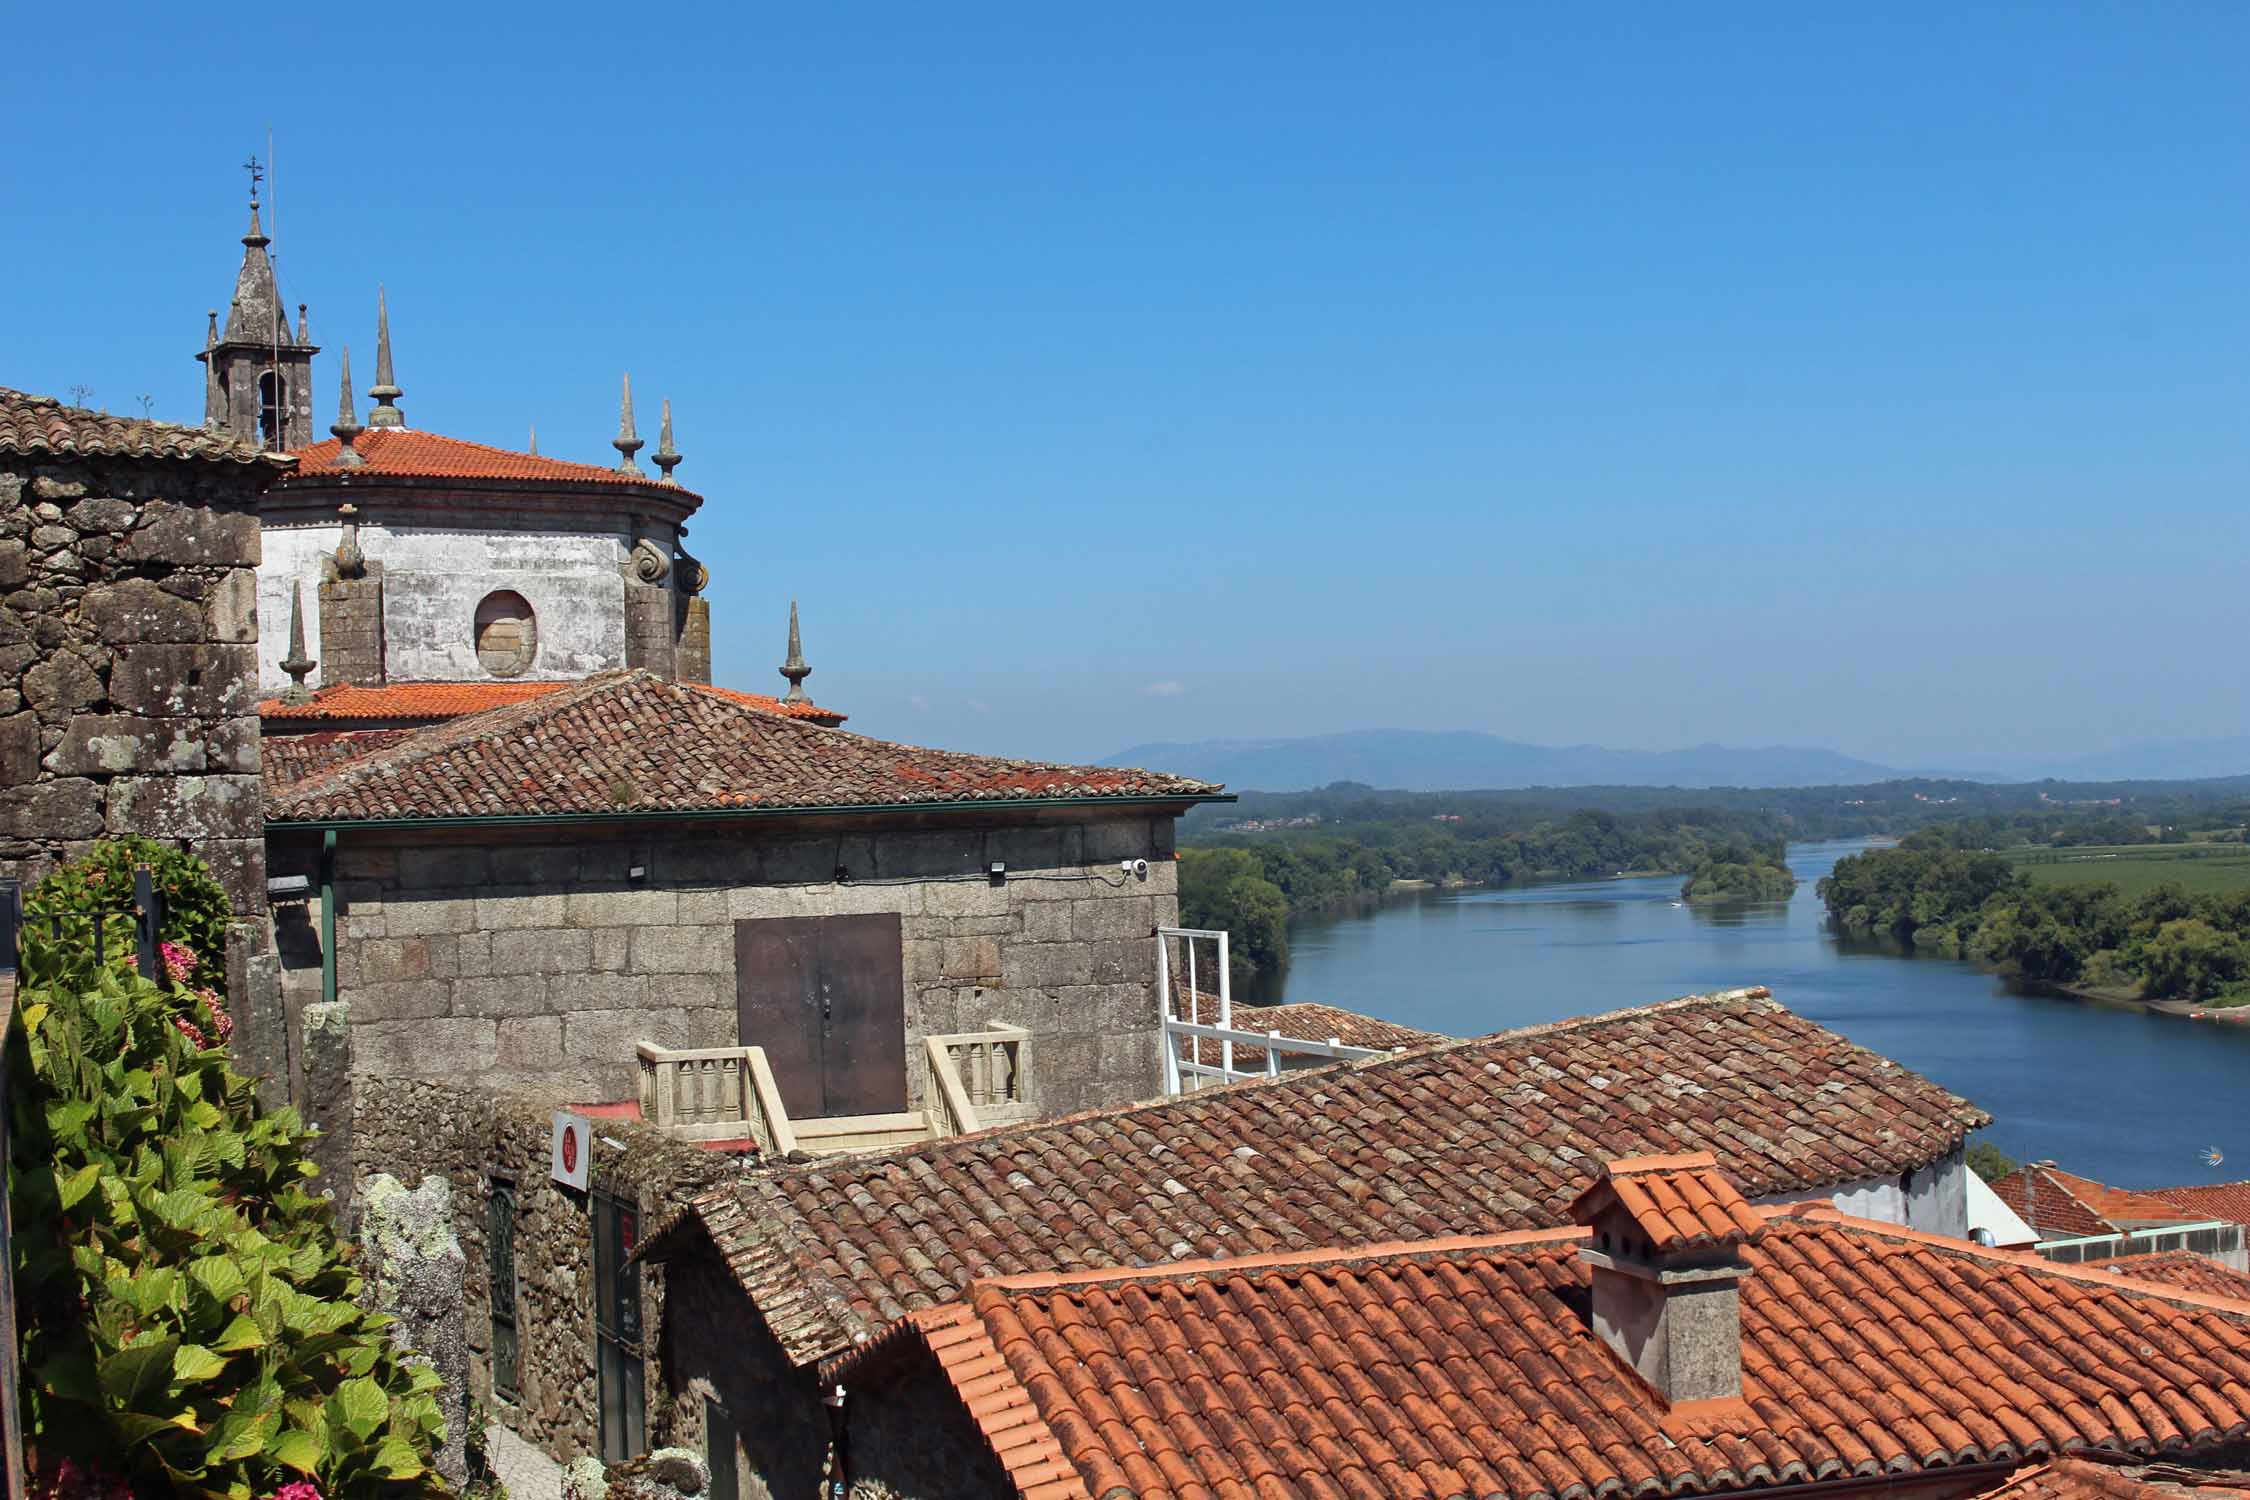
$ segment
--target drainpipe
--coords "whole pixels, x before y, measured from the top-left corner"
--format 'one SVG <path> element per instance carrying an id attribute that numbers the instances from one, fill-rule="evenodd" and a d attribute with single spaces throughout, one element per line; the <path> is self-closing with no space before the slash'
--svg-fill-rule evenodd
<path id="1" fill-rule="evenodd" d="M 323 831 L 319 871 L 321 907 L 322 1000 L 333 1003 L 337 998 L 337 972 L 335 946 L 335 854 L 337 846 L 337 831 L 333 828 Z"/>

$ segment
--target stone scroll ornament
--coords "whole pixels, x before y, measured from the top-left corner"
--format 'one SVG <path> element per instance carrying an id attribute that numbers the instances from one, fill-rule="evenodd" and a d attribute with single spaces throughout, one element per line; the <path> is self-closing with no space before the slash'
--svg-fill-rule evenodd
<path id="1" fill-rule="evenodd" d="M 671 572 L 672 564 L 664 550 L 647 537 L 634 543 L 629 565 L 634 577 L 643 583 L 654 584 L 662 582 Z"/>

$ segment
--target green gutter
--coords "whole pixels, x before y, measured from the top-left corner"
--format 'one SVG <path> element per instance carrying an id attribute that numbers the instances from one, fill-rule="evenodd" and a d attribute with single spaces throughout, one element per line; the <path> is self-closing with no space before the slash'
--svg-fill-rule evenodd
<path id="1" fill-rule="evenodd" d="M 318 830 L 324 833 L 323 895 L 327 897 L 334 840 L 337 830 L 579 826 L 624 822 L 687 821 L 818 817 L 842 815 L 913 814 L 1051 808 L 1094 809 L 1237 802 L 1237 795 L 1220 793 L 1135 797 L 1072 797 L 997 799 L 824 806 L 727 807 L 704 809 L 618 811 L 591 813 L 503 814 L 351 819 L 268 819 L 268 828 Z M 333 974 L 326 980 L 333 989 Z"/>
<path id="2" fill-rule="evenodd" d="M 327 1003 L 337 1000 L 337 971 L 335 941 L 335 902 L 334 879 L 335 856 L 338 835 L 334 828 L 328 828 L 323 833 L 319 872 L 321 901 L 322 996 Z"/>

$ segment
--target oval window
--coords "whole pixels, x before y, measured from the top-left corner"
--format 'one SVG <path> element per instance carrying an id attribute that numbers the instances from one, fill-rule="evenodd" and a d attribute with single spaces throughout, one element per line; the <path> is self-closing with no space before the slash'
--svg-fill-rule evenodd
<path id="1" fill-rule="evenodd" d="M 475 649 L 481 666 L 494 676 L 511 677 L 527 672 L 534 660 L 537 642 L 536 618 L 530 605 L 520 594 L 503 590 L 487 595 L 476 608 L 474 624 Z"/>

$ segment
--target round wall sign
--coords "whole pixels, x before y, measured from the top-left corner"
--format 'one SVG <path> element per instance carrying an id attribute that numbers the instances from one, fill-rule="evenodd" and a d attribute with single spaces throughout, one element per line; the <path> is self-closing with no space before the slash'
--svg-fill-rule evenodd
<path id="1" fill-rule="evenodd" d="M 578 1144 L 575 1126 L 566 1125 L 562 1133 L 561 1146 L 562 1165 L 566 1173 L 575 1173 L 578 1155 Z"/>

